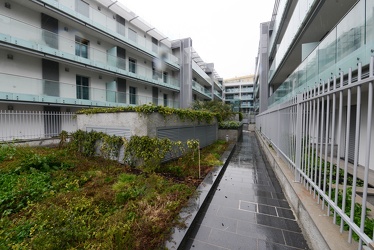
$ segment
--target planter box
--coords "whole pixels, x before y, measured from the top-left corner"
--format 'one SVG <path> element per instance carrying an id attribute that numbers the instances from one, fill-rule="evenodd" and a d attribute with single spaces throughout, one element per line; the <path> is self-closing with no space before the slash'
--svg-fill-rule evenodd
<path id="1" fill-rule="evenodd" d="M 221 140 L 227 140 L 231 142 L 235 142 L 239 141 L 242 136 L 243 125 L 242 125 L 237 129 L 218 129 L 218 139 Z"/>

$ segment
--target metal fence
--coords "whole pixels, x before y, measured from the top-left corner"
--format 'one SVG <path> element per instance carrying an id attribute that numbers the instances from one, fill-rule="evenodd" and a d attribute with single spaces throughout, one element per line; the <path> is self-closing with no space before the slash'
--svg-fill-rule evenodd
<path id="1" fill-rule="evenodd" d="M 77 123 L 75 118 L 74 120 L 74 113 L 66 112 L 27 111 L 15 111 L 11 110 L 3 111 L 0 110 L 0 141 L 30 140 L 35 139 L 46 139 L 58 136 L 64 130 L 70 133 L 77 130 Z"/>
<path id="2" fill-rule="evenodd" d="M 367 212 L 370 184 L 369 180 L 374 170 L 374 154 L 372 144 L 374 140 L 372 115 L 373 109 L 373 57 L 368 68 L 358 64 L 358 71 L 341 72 L 339 76 L 332 77 L 325 82 L 321 82 L 314 87 L 286 102 L 256 116 L 256 128 L 289 164 L 295 175 L 295 181 L 305 186 L 328 215 L 333 217 L 333 222 L 340 226 L 340 233 L 348 226 L 348 242 L 352 242 L 352 238 L 359 238 L 359 249 L 373 242 L 372 224 L 365 222 L 365 218 L 371 215 Z M 362 204 L 362 209 L 357 204 Z"/>

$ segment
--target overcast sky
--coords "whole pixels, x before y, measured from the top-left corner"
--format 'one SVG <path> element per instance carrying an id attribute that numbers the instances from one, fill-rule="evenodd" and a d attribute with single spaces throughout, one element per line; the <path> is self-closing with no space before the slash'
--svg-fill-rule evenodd
<path id="1" fill-rule="evenodd" d="M 262 0 L 258 1 L 240 0 L 189 0 L 185 1 L 165 0 L 118 0 L 124 5 L 169 38 L 174 39 L 191 37 L 194 49 L 206 63 L 214 63 L 217 72 L 223 79 L 253 74 L 255 69 L 255 58 L 257 55 L 259 39 L 259 27 L 260 23 L 270 21 L 274 5 L 274 0 Z"/>

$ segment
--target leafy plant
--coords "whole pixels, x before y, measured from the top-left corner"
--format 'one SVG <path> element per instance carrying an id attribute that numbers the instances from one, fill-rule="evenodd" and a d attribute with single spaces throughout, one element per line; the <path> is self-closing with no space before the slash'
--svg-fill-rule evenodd
<path id="1" fill-rule="evenodd" d="M 221 119 L 221 114 L 213 112 L 207 110 L 180 109 L 161 106 L 157 106 L 152 104 L 146 104 L 139 106 L 116 107 L 106 108 L 97 108 L 83 109 L 78 111 L 77 114 L 84 114 L 89 115 L 99 113 L 105 113 L 128 112 L 137 112 L 146 115 L 154 113 L 160 113 L 166 118 L 167 116 L 174 115 L 178 116 L 181 120 L 202 121 L 209 123 L 211 123 L 216 116 L 217 119 Z"/>
<path id="2" fill-rule="evenodd" d="M 237 121 L 221 121 L 223 122 L 219 122 L 219 129 L 237 129 L 241 127 L 242 125 L 242 123 Z"/>
<path id="3" fill-rule="evenodd" d="M 16 152 L 16 147 L 14 145 L 8 144 L 3 144 L 1 145 L 0 146 L 0 162 L 4 161 L 8 159 L 12 159 L 14 156 Z"/>
<path id="4" fill-rule="evenodd" d="M 232 105 L 224 103 L 224 102 L 216 100 L 210 101 L 202 101 L 196 100 L 190 107 L 194 110 L 202 110 L 217 113 L 217 119 L 218 121 L 222 121 L 230 119 L 234 114 L 234 112 L 232 112 Z"/>

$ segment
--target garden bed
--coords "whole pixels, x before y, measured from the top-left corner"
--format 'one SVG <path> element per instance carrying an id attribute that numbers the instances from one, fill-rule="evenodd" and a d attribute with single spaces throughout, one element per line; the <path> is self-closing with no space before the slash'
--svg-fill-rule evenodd
<path id="1" fill-rule="evenodd" d="M 161 248 L 170 235 L 171 229 L 179 224 L 183 226 L 183 221 L 177 221 L 178 213 L 186 204 L 205 175 L 215 166 L 221 164 L 219 158 L 228 145 L 224 142 L 219 142 L 201 150 L 201 179 L 198 178 L 198 168 L 197 155 L 191 153 L 172 162 L 162 165 L 153 172 L 144 172 L 140 169 L 122 165 L 117 162 L 93 156 L 87 157 L 68 148 L 17 147 L 6 145 L 0 146 L 0 244 L 6 248 L 33 249 L 67 249 L 71 248 L 110 249 L 156 249 Z"/>

